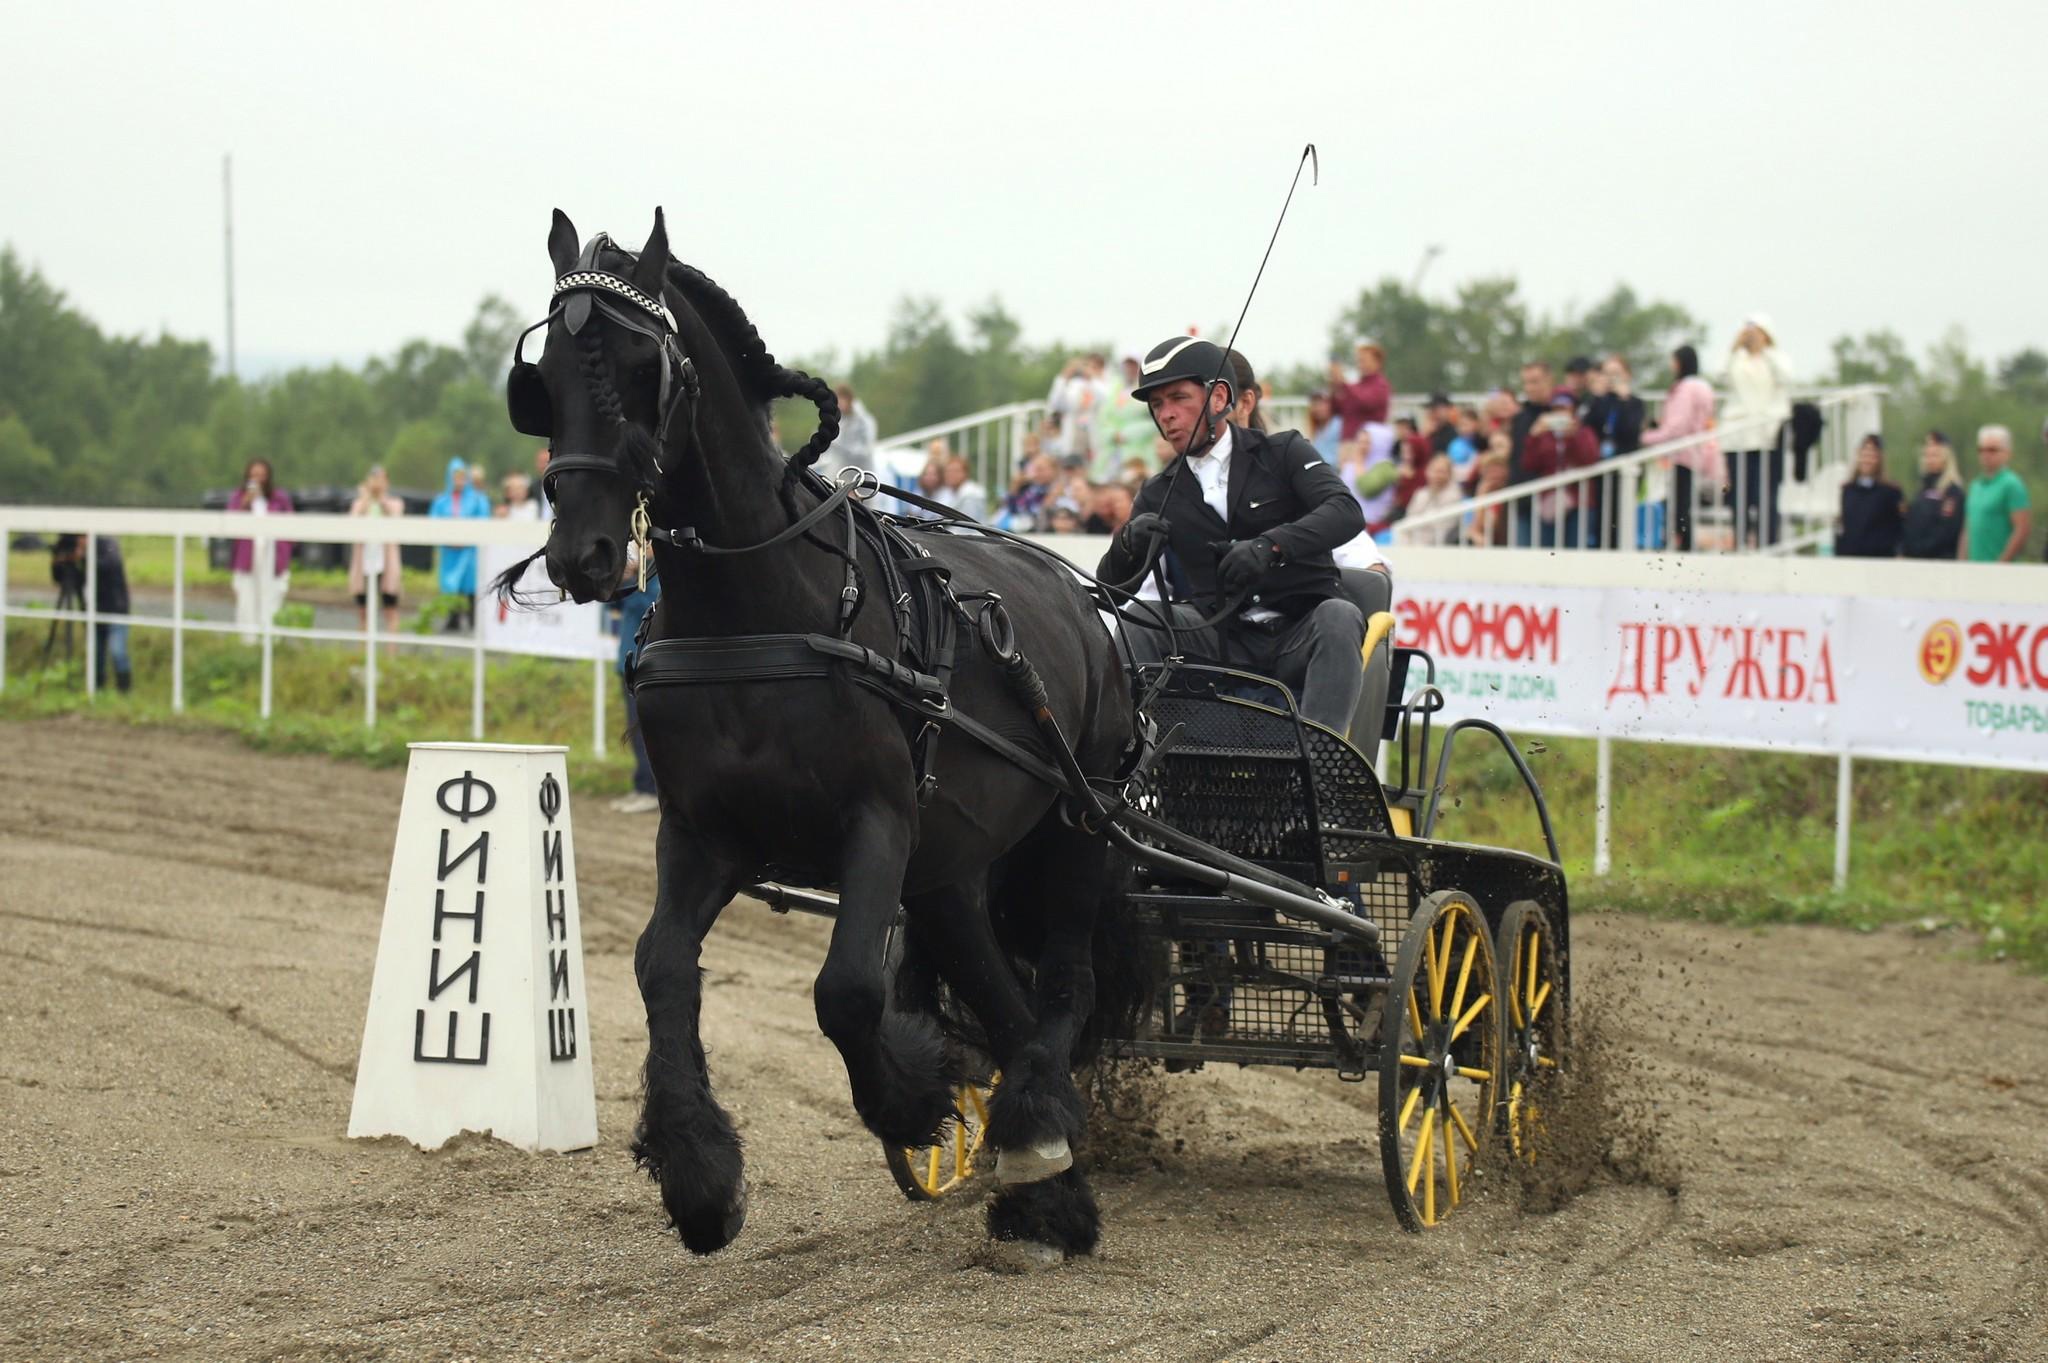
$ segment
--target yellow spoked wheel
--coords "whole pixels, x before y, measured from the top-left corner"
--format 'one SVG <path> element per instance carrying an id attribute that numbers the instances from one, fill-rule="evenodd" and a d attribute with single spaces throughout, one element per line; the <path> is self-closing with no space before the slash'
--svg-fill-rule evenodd
<path id="1" fill-rule="evenodd" d="M 1460 891 L 1441 891 L 1424 900 L 1413 917 L 1400 948 L 1383 1020 L 1379 1070 L 1379 1127 L 1384 1170 L 1391 1201 L 1402 1225 L 1413 1232 L 1437 1224 L 1466 1200 L 1482 1146 L 1493 1121 L 1502 1045 L 1492 934 L 1475 900 Z"/>
<path id="2" fill-rule="evenodd" d="M 1541 905 L 1519 900 L 1503 914 L 1495 951 L 1504 981 L 1503 1121 L 1511 1152 L 1519 1160 L 1534 1163 L 1542 1156 L 1545 1111 L 1554 1109 L 1557 1080 L 1567 1047 L 1566 1006 L 1561 955 L 1551 917 Z"/>
<path id="3" fill-rule="evenodd" d="M 973 1083 L 961 1084 L 955 1100 L 960 1117 L 937 1143 L 920 1149 L 884 1145 L 885 1162 L 899 1187 L 912 1201 L 935 1200 L 950 1194 L 973 1177 L 986 1138 L 987 1104 L 997 1078 L 992 1078 L 987 1088 Z"/>

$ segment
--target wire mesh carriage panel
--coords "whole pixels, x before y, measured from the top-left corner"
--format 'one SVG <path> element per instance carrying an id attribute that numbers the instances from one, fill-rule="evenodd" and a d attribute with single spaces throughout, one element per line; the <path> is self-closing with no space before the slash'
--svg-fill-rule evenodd
<path id="1" fill-rule="evenodd" d="M 1184 668 L 1149 712 L 1173 740 L 1148 778 L 1141 808 L 1178 831 L 1335 897 L 1379 930 L 1379 945 L 1189 885 L 1141 866 L 1128 903 L 1153 948 L 1160 985 L 1146 1024 L 1120 1048 L 1126 1055 L 1286 1064 L 1362 1073 L 1369 1063 L 1374 1025 L 1367 1000 L 1388 981 L 1388 962 L 1416 904 L 1417 884 L 1410 856 L 1394 836 L 1380 784 L 1362 756 L 1339 737 L 1300 720 L 1285 692 L 1260 679 L 1219 669 Z"/>

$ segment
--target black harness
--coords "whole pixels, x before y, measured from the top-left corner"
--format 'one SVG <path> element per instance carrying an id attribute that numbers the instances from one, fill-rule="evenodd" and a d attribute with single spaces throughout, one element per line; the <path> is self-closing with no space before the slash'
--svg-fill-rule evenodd
<path id="1" fill-rule="evenodd" d="M 520 335 L 507 383 L 508 408 L 516 430 L 541 437 L 553 435 L 552 405 L 539 367 L 522 356 L 525 337 L 560 317 L 569 335 L 579 337 L 594 313 L 656 342 L 662 354 L 656 441 L 643 458 L 635 441 L 624 440 L 625 460 L 578 452 L 551 455 L 542 490 L 557 501 L 556 478 L 566 472 L 590 472 L 631 481 L 636 493 L 631 528 L 644 578 L 654 540 L 691 555 L 730 556 L 758 553 L 808 536 L 846 563 L 834 632 L 648 641 L 653 612 L 640 622 L 628 683 L 634 688 L 825 678 L 837 671 L 905 711 L 921 805 L 934 791 L 938 739 L 946 726 L 957 727 L 1013 764 L 1100 812 L 1100 803 L 1052 717 L 1042 684 L 1015 644 L 998 593 L 956 593 L 947 570 L 916 539 L 905 521 L 877 513 L 867 504 L 882 488 L 875 475 L 847 468 L 832 484 L 793 459 L 790 480 L 818 497 L 818 503 L 768 539 L 742 547 L 709 544 L 692 525 L 666 528 L 653 521 L 663 473 L 659 458 L 673 423 L 685 407 L 693 441 L 700 384 L 667 305 L 621 276 L 598 267 L 599 251 L 613 244 L 602 233 L 587 245 L 576 267 L 557 280 L 549 315 Z M 963 627 L 981 635 L 1055 752 L 1057 766 L 953 708 L 948 692 Z M 895 629 L 895 656 L 886 656 L 851 639 L 864 596 L 861 551 L 876 565 Z M 598 410 L 621 428 L 627 424 L 605 364 L 584 367 Z M 837 547 L 812 535 L 837 516 L 843 540 Z M 894 494 L 962 521 L 957 514 L 905 491 Z"/>

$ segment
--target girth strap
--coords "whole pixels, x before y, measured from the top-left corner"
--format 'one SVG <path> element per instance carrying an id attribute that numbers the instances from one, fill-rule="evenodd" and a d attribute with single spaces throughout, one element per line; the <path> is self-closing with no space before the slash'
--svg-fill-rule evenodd
<path id="1" fill-rule="evenodd" d="M 930 717 L 944 719 L 951 708 L 940 680 L 861 645 L 819 634 L 779 634 L 723 638 L 665 639 L 653 641 L 640 654 L 634 677 L 634 690 L 662 686 L 828 677 L 835 662 L 851 663 L 853 679 Z"/>
<path id="2" fill-rule="evenodd" d="M 1076 795 L 1067 774 L 1010 739 L 951 707 L 939 678 L 911 668 L 857 644 L 818 634 L 784 634 L 718 638 L 656 640 L 642 649 L 631 681 L 635 691 L 662 686 L 825 678 L 836 663 L 849 664 L 849 679 L 891 701 L 911 709 L 931 723 L 953 726 L 1030 775 L 1063 792 Z"/>

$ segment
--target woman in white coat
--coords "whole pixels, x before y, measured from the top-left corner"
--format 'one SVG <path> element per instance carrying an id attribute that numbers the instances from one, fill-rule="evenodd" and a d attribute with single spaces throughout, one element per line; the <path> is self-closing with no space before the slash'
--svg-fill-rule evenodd
<path id="1" fill-rule="evenodd" d="M 1768 316 L 1755 312 L 1746 318 L 1729 356 L 1720 424 L 1724 446 L 1735 451 L 1732 468 L 1738 549 L 1745 544 L 1773 545 L 1781 539 L 1779 503 L 1784 474 L 1786 429 L 1791 413 L 1789 366 L 1776 345 Z"/>

